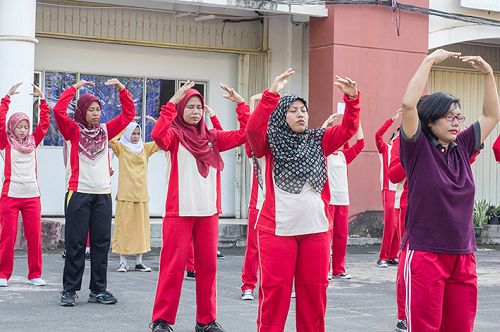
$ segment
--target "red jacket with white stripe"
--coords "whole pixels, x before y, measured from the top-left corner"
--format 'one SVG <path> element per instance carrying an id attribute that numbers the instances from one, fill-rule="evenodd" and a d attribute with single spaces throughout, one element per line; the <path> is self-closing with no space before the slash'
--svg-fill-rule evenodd
<path id="1" fill-rule="evenodd" d="M 210 166 L 208 177 L 204 178 L 198 171 L 196 159 L 179 141 L 170 128 L 172 122 L 177 115 L 175 104 L 169 102 L 161 108 L 160 116 L 152 131 L 151 136 L 160 148 L 168 152 L 167 160 L 170 164 L 167 171 L 167 196 L 164 216 L 168 217 L 185 216 L 210 216 L 221 213 L 221 197 L 220 172 Z M 213 129 L 217 135 L 215 143 L 220 153 L 245 143 L 245 129 L 249 115 L 249 107 L 244 103 L 239 103 L 236 109 L 240 126 L 240 130 L 224 131 Z"/>
<path id="2" fill-rule="evenodd" d="M 388 173 L 389 171 L 390 154 L 391 156 L 392 145 L 385 142 L 383 136 L 394 121 L 391 117 L 390 119 L 386 120 L 382 126 L 378 129 L 375 135 L 375 140 L 381 164 L 380 181 L 381 179 L 381 191 L 385 190 L 396 191 L 396 184 L 392 183 L 389 179 Z"/>
<path id="3" fill-rule="evenodd" d="M 0 109 L 0 148 L 4 162 L 4 170 L 2 178 L 2 196 L 6 196 L 18 198 L 26 198 L 39 197 L 40 195 L 37 177 L 37 165 L 36 150 L 26 154 L 20 152 L 12 148 L 8 140 L 6 132 L 6 118 L 9 108 L 10 100 L 10 96 L 6 96 L 1 100 Z M 46 100 L 41 100 L 40 107 L 39 123 L 33 133 L 37 148 L 42 141 L 48 129 L 50 120 L 49 117 L 50 110 Z"/>
<path id="4" fill-rule="evenodd" d="M 58 127 L 67 145 L 66 184 L 67 190 L 81 193 L 100 194 L 107 194 L 111 193 L 111 186 L 109 154 L 107 143 L 102 156 L 94 166 L 80 157 L 79 152 L 80 128 L 67 114 L 67 108 L 77 91 L 75 87 L 71 86 L 62 92 L 58 102 L 54 107 L 54 116 Z M 129 92 L 125 88 L 119 92 L 122 109 L 121 114 L 113 119 L 101 125 L 107 134 L 108 141 L 112 139 L 122 132 L 133 119 L 136 113 L 133 100 Z"/>
<path id="5" fill-rule="evenodd" d="M 395 208 L 406 208 L 407 206 L 408 182 L 407 184 L 406 174 L 401 164 L 399 154 L 400 136 L 398 135 L 393 141 L 391 152 L 390 162 L 389 167 L 389 177 L 390 181 L 397 184 Z"/>
<path id="6" fill-rule="evenodd" d="M 274 184 L 273 175 L 273 157 L 267 139 L 268 120 L 279 102 L 280 94 L 271 93 L 266 90 L 255 110 L 250 117 L 247 132 L 247 138 L 255 155 L 262 160 L 262 169 L 265 185 L 265 199 L 256 226 L 259 230 L 282 236 L 290 236 L 323 232 L 329 230 L 328 215 L 328 207 L 330 199 L 330 187 L 327 179 L 321 193 L 317 193 L 307 182 L 300 194 L 293 194 L 283 191 Z M 326 129 L 322 143 L 323 152 L 325 157 L 333 153 L 353 136 L 359 127 L 359 97 L 353 100 L 344 95 L 344 101 L 346 105 L 346 110 L 341 125 L 334 126 Z"/>

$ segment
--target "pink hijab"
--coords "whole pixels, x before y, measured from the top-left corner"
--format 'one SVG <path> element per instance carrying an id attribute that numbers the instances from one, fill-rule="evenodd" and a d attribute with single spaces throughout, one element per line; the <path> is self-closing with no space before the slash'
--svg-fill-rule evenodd
<path id="1" fill-rule="evenodd" d="M 198 170 L 203 177 L 208 177 L 210 165 L 220 171 L 224 169 L 224 163 L 217 148 L 216 141 L 216 132 L 208 130 L 203 117 L 196 126 L 189 125 L 183 120 L 184 109 L 187 102 L 192 96 L 199 97 L 204 107 L 204 100 L 202 95 L 195 89 L 189 89 L 186 93 L 183 99 L 176 105 L 177 115 L 173 121 L 171 127 L 172 130 L 181 144 L 196 158 Z"/>
<path id="2" fill-rule="evenodd" d="M 86 114 L 89 107 L 93 102 L 97 102 L 102 107 L 100 101 L 93 94 L 83 94 L 78 100 L 76 109 L 74 115 L 74 120 L 80 128 L 79 151 L 79 155 L 93 165 L 97 164 L 98 160 L 102 157 L 104 151 L 107 144 L 107 134 L 100 124 L 96 125 L 89 125 L 86 120 Z"/>
<path id="3" fill-rule="evenodd" d="M 24 139 L 16 138 L 14 131 L 17 126 L 21 121 L 25 120 L 28 122 L 28 126 L 30 126 L 30 122 L 29 118 L 25 113 L 21 112 L 16 113 L 12 114 L 8 121 L 7 128 L 7 137 L 10 144 L 14 149 L 24 154 L 28 154 L 32 152 L 36 149 L 35 139 L 32 134 L 27 135 Z"/>

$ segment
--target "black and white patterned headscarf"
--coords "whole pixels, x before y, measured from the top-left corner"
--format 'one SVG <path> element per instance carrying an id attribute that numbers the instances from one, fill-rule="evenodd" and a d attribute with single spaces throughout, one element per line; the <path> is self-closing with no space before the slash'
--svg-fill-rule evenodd
<path id="1" fill-rule="evenodd" d="M 302 101 L 307 108 L 306 101 L 295 95 L 286 95 L 281 97 L 279 103 L 270 118 L 267 133 L 267 139 L 274 159 L 273 174 L 276 185 L 281 189 L 292 194 L 299 194 L 307 181 L 317 192 L 321 192 L 327 179 L 327 173 L 326 162 L 322 148 L 322 140 L 326 129 L 307 129 L 302 133 L 294 133 L 286 121 L 286 113 L 293 101 L 298 100 Z"/>

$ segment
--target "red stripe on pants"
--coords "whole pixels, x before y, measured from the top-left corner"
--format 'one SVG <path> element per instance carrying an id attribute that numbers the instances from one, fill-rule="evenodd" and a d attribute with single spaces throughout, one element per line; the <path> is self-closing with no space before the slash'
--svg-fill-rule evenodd
<path id="1" fill-rule="evenodd" d="M 205 325 L 216 320 L 216 275 L 218 232 L 218 215 L 206 217 L 164 217 L 163 222 L 163 245 L 160 257 L 160 268 L 152 318 L 152 321 L 163 320 L 170 324 L 175 324 L 176 316 L 181 294 L 184 271 L 189 253 L 190 238 L 193 238 L 196 276 L 196 321 Z"/>
<path id="2" fill-rule="evenodd" d="M 405 283 L 407 291 L 406 305 L 408 332 L 472 332 L 477 308 L 477 284 L 476 261 L 474 254 L 445 254 L 411 250 L 407 249 L 403 251 L 401 256 L 405 263 L 404 269 Z"/>
<path id="3" fill-rule="evenodd" d="M 384 225 L 382 243 L 380 251 L 379 259 L 385 261 L 399 257 L 398 256 L 399 249 L 400 245 L 399 226 L 398 214 L 396 214 L 396 209 L 394 208 L 395 196 L 395 191 L 383 190 L 382 193 L 384 213 Z"/>
<path id="4" fill-rule="evenodd" d="M 406 296 L 406 291 L 404 281 L 404 258 L 401 252 L 396 277 L 396 291 L 397 311 L 397 315 L 399 320 L 406 320 L 406 310 L 405 306 Z M 396 209 L 396 214 L 399 220 L 399 232 L 400 244 L 402 240 L 404 235 L 404 226 L 407 207 L 404 207 L 400 209 Z"/>
<path id="5" fill-rule="evenodd" d="M 348 205 L 329 205 L 330 215 L 333 220 L 333 227 L 331 231 L 332 245 L 332 274 L 337 275 L 345 272 L 345 263 L 347 246 L 348 236 Z"/>
<path id="6" fill-rule="evenodd" d="M 14 198 L 6 196 L 2 196 L 0 200 L 1 217 L 0 222 L 0 278 L 9 279 L 12 274 L 14 262 L 14 250 L 16 238 L 19 213 L 21 213 L 23 225 L 24 235 L 27 242 L 28 252 L 28 279 L 40 278 L 42 273 L 41 224 L 41 206 L 39 197 L 27 198 Z"/>
<path id="7" fill-rule="evenodd" d="M 259 304 L 257 323 L 258 332 L 283 332 L 289 308 L 293 282 L 295 276 L 296 308 L 296 331 L 305 332 L 316 332 L 325 331 L 324 321 L 326 308 L 326 299 L 328 283 L 329 249 L 330 236 L 328 232 L 295 236 L 277 236 L 268 232 L 257 231 L 257 237 L 260 263 Z"/>
<path id="8" fill-rule="evenodd" d="M 242 282 L 243 284 L 241 288 L 242 292 L 248 289 L 253 291 L 255 288 L 258 280 L 257 275 L 259 262 L 258 257 L 257 236 L 257 232 L 255 229 L 255 225 L 260 210 L 253 208 L 249 208 L 248 213 L 247 239 L 246 248 L 243 267 L 242 270 Z"/>

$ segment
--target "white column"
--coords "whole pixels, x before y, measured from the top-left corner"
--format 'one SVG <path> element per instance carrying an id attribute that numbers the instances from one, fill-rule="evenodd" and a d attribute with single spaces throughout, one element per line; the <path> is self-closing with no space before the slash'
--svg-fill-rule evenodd
<path id="1" fill-rule="evenodd" d="M 33 82 L 34 68 L 34 54 L 36 41 L 35 36 L 36 0 L 2 0 L 0 3 L 0 96 L 3 97 L 11 86 L 18 82 L 24 82 L 19 90 L 20 94 L 13 96 L 9 112 L 9 114 L 20 111 L 25 112 L 32 119 L 33 97 L 27 93 L 32 92 L 31 82 Z"/>
<path id="2" fill-rule="evenodd" d="M 289 80 L 287 85 L 284 90 L 285 93 L 293 93 L 304 98 L 303 84 L 303 60 L 304 48 L 309 48 L 309 45 L 304 45 L 303 40 L 303 24 L 298 24 L 292 23 L 289 15 L 269 17 L 269 47 L 271 51 L 270 62 L 270 83 L 279 74 L 290 67 L 294 69 L 296 73 Z"/>

